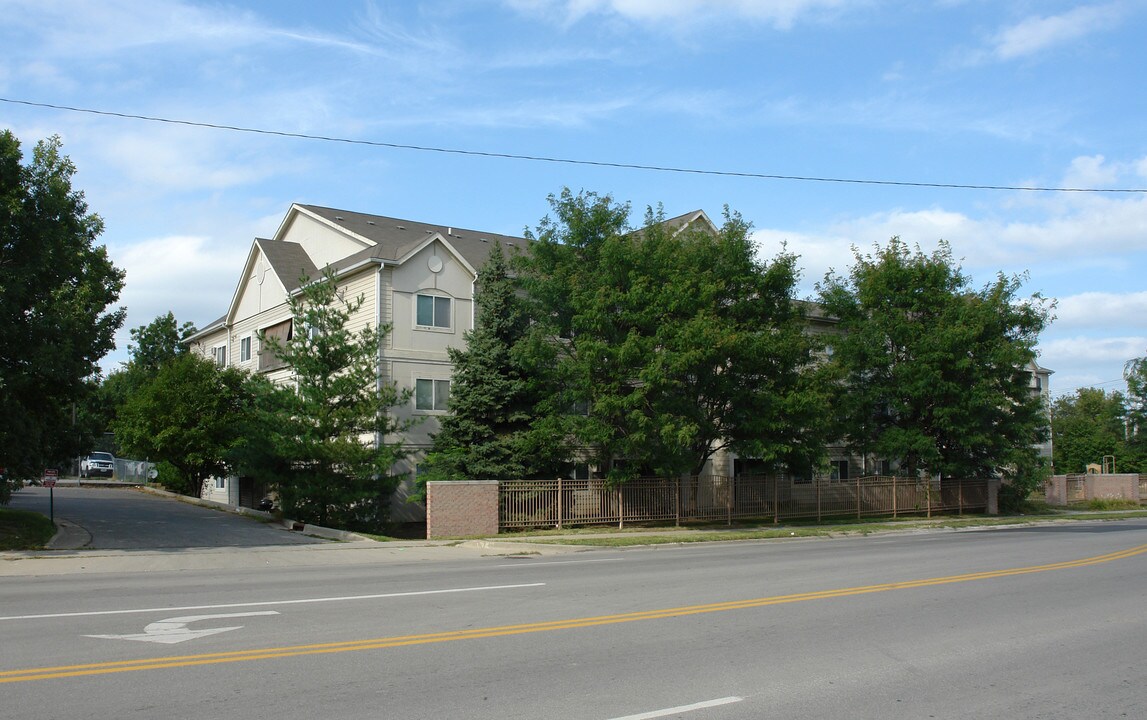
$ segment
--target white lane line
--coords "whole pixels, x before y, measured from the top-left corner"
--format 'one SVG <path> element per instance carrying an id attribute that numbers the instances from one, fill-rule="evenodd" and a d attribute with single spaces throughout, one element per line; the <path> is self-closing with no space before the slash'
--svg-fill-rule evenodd
<path id="1" fill-rule="evenodd" d="M 686 712 L 705 709 L 739 702 L 743 701 L 743 698 L 734 696 L 706 701 L 638 714 L 614 718 L 611 720 L 648 720 Z"/>
<path id="2" fill-rule="evenodd" d="M 563 561 L 548 561 L 525 563 L 512 563 L 495 565 L 494 568 L 537 568 L 558 565 L 612 562 L 621 561 L 621 558 L 610 558 L 606 559 L 579 560 Z"/>
<path id="3" fill-rule="evenodd" d="M 138 614 L 175 611 L 208 610 L 232 608 L 275 606 L 382 599 L 468 592 L 529 588 L 545 586 L 546 582 L 509 585 L 474 587 L 421 591 L 352 596 L 314 598 L 291 600 L 267 601 L 205 605 L 111 610 L 63 613 L 38 614 L 0 617 L 0 621 L 100 616 L 105 615 Z"/>

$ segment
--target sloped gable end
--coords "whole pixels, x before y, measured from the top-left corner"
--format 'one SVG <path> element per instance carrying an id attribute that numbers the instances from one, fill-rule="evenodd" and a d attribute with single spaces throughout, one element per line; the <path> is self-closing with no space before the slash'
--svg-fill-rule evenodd
<path id="1" fill-rule="evenodd" d="M 350 229 L 340 220 L 341 214 L 328 218 L 308 208 L 295 204 L 291 208 L 275 236 L 276 241 L 295 243 L 300 246 L 318 269 L 335 265 L 340 261 L 375 245 L 374 241 Z"/>
<path id="2" fill-rule="evenodd" d="M 719 233 L 719 228 L 715 225 L 703 210 L 697 210 L 692 212 L 666 220 L 663 224 L 670 229 L 671 233 L 675 235 L 690 229 L 698 230 L 715 234 Z"/>
<path id="3" fill-rule="evenodd" d="M 229 322 L 258 314 L 285 303 L 288 294 L 298 288 L 302 279 L 316 277 L 317 269 L 300 245 L 264 239 L 255 239 L 227 316 Z"/>

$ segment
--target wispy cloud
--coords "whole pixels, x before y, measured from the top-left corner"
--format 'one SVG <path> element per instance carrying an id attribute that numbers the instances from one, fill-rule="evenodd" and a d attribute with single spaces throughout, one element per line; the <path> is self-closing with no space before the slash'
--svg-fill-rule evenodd
<path id="1" fill-rule="evenodd" d="M 1000 31 L 993 39 L 993 52 L 999 58 L 1005 60 L 1031 55 L 1045 50 L 1115 26 L 1124 12 L 1118 3 L 1104 5 L 1081 6 L 1060 15 L 1043 17 L 1030 17 L 1013 26 Z"/>
<path id="2" fill-rule="evenodd" d="M 1082 5 L 1059 15 L 1041 16 L 1031 16 L 1000 30 L 989 38 L 985 49 L 973 55 L 971 59 L 982 61 L 990 59 L 1004 61 L 1032 56 L 1117 26 L 1124 14 L 1123 3 L 1110 3 L 1101 5 Z"/>
<path id="3" fill-rule="evenodd" d="M 803 19 L 842 12 L 852 7 L 870 5 L 872 0 L 505 0 L 507 5 L 520 11 L 551 18 L 566 24 L 572 24 L 592 15 L 620 17 L 633 22 L 648 23 L 714 22 L 735 19 L 747 19 L 769 25 L 777 29 L 787 30 Z"/>
<path id="4" fill-rule="evenodd" d="M 369 49 L 344 38 L 304 28 L 280 27 L 252 12 L 225 6 L 203 6 L 177 0 L 154 0 L 144 3 L 131 0 L 107 0 L 97 3 L 77 3 L 66 0 L 5 0 L 5 21 L 10 28 L 35 33 L 43 37 L 43 47 L 54 54 L 96 56 L 111 55 L 127 49 L 148 46 L 191 47 L 203 52 L 221 48 L 265 43 L 283 39 L 296 43 L 361 50 Z"/>

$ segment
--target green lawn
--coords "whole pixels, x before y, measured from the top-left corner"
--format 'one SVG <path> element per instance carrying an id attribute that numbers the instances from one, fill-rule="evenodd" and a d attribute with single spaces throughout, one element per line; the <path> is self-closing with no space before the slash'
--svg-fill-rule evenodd
<path id="1" fill-rule="evenodd" d="M 55 527 L 47 517 L 39 513 L 0 507 L 0 551 L 41 549 L 55 535 Z"/>

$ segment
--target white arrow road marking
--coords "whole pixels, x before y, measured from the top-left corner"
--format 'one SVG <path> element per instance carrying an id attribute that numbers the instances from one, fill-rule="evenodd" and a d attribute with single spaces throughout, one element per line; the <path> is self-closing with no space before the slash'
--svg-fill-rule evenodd
<path id="1" fill-rule="evenodd" d="M 244 626 L 238 626 L 192 630 L 187 627 L 189 623 L 213 619 L 274 615 L 278 615 L 278 611 L 260 611 L 256 612 L 188 616 L 165 619 L 148 624 L 142 634 L 106 635 L 86 635 L 85 637 L 105 639 L 117 639 L 172 644 L 238 629 Z"/>

